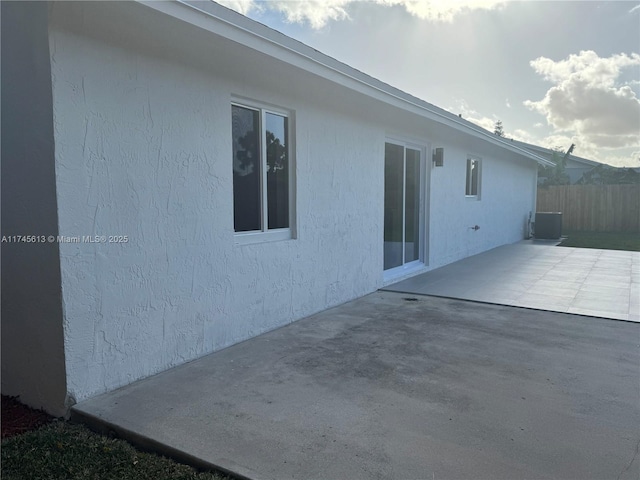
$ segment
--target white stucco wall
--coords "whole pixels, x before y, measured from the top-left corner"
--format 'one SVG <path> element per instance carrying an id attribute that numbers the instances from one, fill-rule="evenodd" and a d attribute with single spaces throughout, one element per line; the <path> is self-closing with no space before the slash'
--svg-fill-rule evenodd
<path id="1" fill-rule="evenodd" d="M 525 227 L 530 212 L 535 212 L 535 183 L 536 167 L 533 162 L 515 161 L 505 153 L 484 149 L 479 145 L 467 145 L 466 148 L 449 144 L 445 149 L 445 166 L 432 169 L 430 240 L 430 268 L 435 268 L 504 244 L 513 243 L 525 238 Z M 466 163 L 469 154 L 481 159 L 480 199 L 465 197 Z M 476 225 L 480 226 L 479 230 L 470 229 Z"/>
<path id="2" fill-rule="evenodd" d="M 481 251 L 522 238 L 526 216 L 533 206 L 535 166 L 508 162 L 506 154 L 475 139 L 462 140 L 451 131 L 338 86 L 283 63 L 128 2 L 68 2 L 53 5 L 50 33 L 59 233 L 64 236 L 127 235 L 127 244 L 62 243 L 60 247 L 68 392 L 78 401 L 190 360 L 380 288 L 383 276 L 384 143 L 387 136 L 405 136 L 427 147 L 445 146 L 445 167 L 431 170 L 429 229 L 429 268 L 433 268 Z M 230 102 L 237 95 L 293 111 L 295 138 L 296 239 L 240 246 L 234 241 Z M 481 202 L 464 198 L 466 158 L 469 153 L 483 157 Z M 477 223 L 481 228 L 477 233 L 467 228 Z"/>
<path id="3" fill-rule="evenodd" d="M 68 390 L 78 401 L 192 359 L 369 292 L 378 286 L 382 264 L 381 218 L 383 131 L 345 113 L 330 113 L 319 104 L 283 95 L 278 76 L 271 82 L 239 78 L 232 71 L 218 72 L 214 63 L 188 64 L 172 53 L 162 54 L 144 36 L 109 18 L 110 6 L 55 5 L 51 31 L 52 63 L 60 235 L 128 235 L 128 244 L 60 244 Z M 235 245 L 233 231 L 230 100 L 233 93 L 288 108 L 295 112 L 297 239 L 250 245 Z M 91 36 L 76 30 L 80 24 Z"/>

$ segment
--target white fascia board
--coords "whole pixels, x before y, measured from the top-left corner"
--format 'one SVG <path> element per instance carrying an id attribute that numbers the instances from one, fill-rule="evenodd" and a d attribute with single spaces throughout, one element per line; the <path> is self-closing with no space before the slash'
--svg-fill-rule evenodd
<path id="1" fill-rule="evenodd" d="M 296 40 L 227 8 L 208 0 L 202 1 L 182 0 L 168 1 L 138 0 L 138 3 L 255 50 L 385 103 L 401 108 L 450 127 L 462 133 L 482 139 L 543 165 L 554 165 L 553 163 L 526 149 L 512 144 L 468 121 L 387 84 L 330 57 Z"/>
<path id="2" fill-rule="evenodd" d="M 516 140 L 512 140 L 513 143 L 527 150 L 529 150 L 537 155 L 545 155 L 552 156 L 555 152 L 554 150 L 549 148 L 543 147 L 539 145 L 531 144 L 524 142 Z M 571 154 L 566 158 L 569 160 L 584 164 L 585 165 L 591 167 L 601 165 L 604 163 L 589 159 L 588 159 Z"/>

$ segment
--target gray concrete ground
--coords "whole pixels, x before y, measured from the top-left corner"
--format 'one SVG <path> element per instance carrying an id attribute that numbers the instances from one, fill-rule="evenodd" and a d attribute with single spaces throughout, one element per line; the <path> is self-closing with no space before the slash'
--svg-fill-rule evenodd
<path id="1" fill-rule="evenodd" d="M 640 322 L 640 252 L 618 251 L 553 246 L 553 242 L 543 241 L 525 241 L 500 247 L 388 286 L 385 290 L 447 297 L 607 318 Z"/>
<path id="2" fill-rule="evenodd" d="M 640 324 L 394 292 L 377 292 L 118 390 L 75 405 L 72 418 L 114 429 L 142 444 L 160 446 L 165 451 L 257 479 L 638 479 L 640 475 Z"/>

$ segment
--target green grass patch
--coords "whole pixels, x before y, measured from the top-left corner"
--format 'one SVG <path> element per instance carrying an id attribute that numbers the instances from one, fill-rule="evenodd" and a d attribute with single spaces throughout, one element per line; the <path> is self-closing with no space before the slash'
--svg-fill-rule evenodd
<path id="1" fill-rule="evenodd" d="M 74 480 L 231 480 L 217 473 L 200 472 L 190 467 L 151 453 L 140 452 L 124 440 L 110 438 L 93 432 L 85 427 L 58 420 L 37 430 L 22 434 L 3 441 L 1 447 L 2 480 L 53 480 L 57 479 Z"/>
<path id="2" fill-rule="evenodd" d="M 559 246 L 571 247 L 590 248 L 615 250 L 640 251 L 640 234 L 636 233 L 620 232 L 615 233 L 603 232 L 563 232 L 563 236 L 567 237 Z"/>

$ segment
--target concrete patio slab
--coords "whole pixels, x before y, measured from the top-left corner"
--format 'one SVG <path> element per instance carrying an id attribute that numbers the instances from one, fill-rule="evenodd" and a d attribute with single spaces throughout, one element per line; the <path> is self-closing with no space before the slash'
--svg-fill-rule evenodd
<path id="1" fill-rule="evenodd" d="M 388 286 L 383 290 L 461 299 L 614 319 L 640 322 L 640 252 L 556 247 L 554 243 L 530 241 L 525 241 L 503 246 Z"/>
<path id="2" fill-rule="evenodd" d="M 640 474 L 640 383 L 640 325 L 534 310 L 391 292 L 377 292 L 110 393 L 79 403 L 72 409 L 72 417 L 197 464 L 215 466 L 252 479 L 615 479 L 637 479 Z"/>

